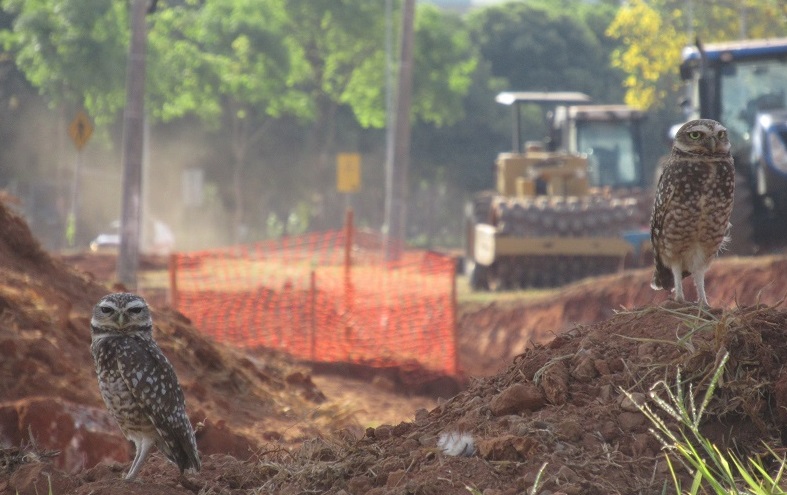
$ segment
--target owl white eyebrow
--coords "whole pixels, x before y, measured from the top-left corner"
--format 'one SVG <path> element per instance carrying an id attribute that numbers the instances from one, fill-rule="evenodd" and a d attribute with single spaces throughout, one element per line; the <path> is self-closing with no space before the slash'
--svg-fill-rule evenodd
<path id="1" fill-rule="evenodd" d="M 134 307 L 134 308 L 138 307 L 140 308 L 145 307 L 146 304 L 144 302 L 137 300 L 135 300 L 130 302 L 124 307 L 130 308 Z"/>

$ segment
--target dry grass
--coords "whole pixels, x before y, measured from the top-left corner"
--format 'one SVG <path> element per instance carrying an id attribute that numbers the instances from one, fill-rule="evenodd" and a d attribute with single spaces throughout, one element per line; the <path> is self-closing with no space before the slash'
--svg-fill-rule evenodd
<path id="1" fill-rule="evenodd" d="M 323 493 L 339 482 L 346 482 L 349 478 L 363 473 L 365 469 L 358 467 L 357 463 L 341 462 L 353 454 L 352 443 L 354 439 L 337 437 L 333 439 L 316 438 L 305 442 L 302 447 L 293 453 L 278 451 L 268 453 L 257 463 L 256 470 L 265 480 L 257 485 L 254 493 L 275 493 L 285 485 L 294 485 L 300 487 L 300 493 Z"/>
<path id="2" fill-rule="evenodd" d="M 32 431 L 30 431 L 30 442 L 18 447 L 0 448 L 0 476 L 8 476 L 20 466 L 25 464 L 43 462 L 60 454 L 60 451 L 52 450 L 46 450 L 39 447 L 34 440 Z"/>
<path id="3" fill-rule="evenodd" d="M 769 321 L 775 307 L 763 305 L 721 311 L 693 306 L 674 307 L 667 305 L 620 312 L 636 320 L 655 312 L 668 315 L 675 320 L 675 336 L 674 340 L 624 337 L 629 339 L 673 348 L 666 359 L 645 363 L 628 370 L 631 386 L 625 392 L 632 401 L 631 392 L 639 391 L 652 399 L 641 409 L 656 426 L 660 440 L 670 451 L 680 453 L 684 458 L 676 457 L 684 467 L 683 473 L 692 473 L 691 477 L 681 480 L 680 474 L 674 474 L 675 486 L 693 485 L 691 493 L 708 493 L 698 489 L 700 478 L 706 479 L 715 468 L 713 463 L 732 465 L 738 459 L 768 457 L 781 446 L 780 432 L 773 428 L 770 398 L 775 378 L 782 365 L 766 331 L 780 332 L 777 322 Z M 687 428 L 691 433 L 670 437 L 682 428 Z M 745 493 L 734 490 L 730 492 L 709 491 L 711 493 Z M 747 476 L 743 470 L 738 470 L 736 476 Z M 680 445 L 677 439 L 685 440 L 688 447 Z M 688 464 L 684 459 L 686 455 L 693 456 Z M 739 425 L 733 430 L 732 423 Z"/>

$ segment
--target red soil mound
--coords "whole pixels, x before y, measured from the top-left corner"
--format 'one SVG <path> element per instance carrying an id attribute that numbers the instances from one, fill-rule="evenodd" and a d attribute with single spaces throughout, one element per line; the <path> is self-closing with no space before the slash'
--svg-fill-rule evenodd
<path id="1" fill-rule="evenodd" d="M 40 448 L 63 451 L 55 460 L 56 467 L 71 471 L 92 466 L 107 458 L 125 462 L 129 459 L 128 446 L 106 411 L 100 398 L 90 351 L 89 319 L 93 304 L 112 290 L 47 254 L 32 236 L 24 221 L 0 203 L 0 446 L 18 446 L 33 439 Z M 317 430 L 309 418 L 315 402 L 323 399 L 307 374 L 299 380 L 288 380 L 289 376 L 303 375 L 302 370 L 280 356 L 259 354 L 253 358 L 212 342 L 203 336 L 181 315 L 170 310 L 154 308 L 155 338 L 172 363 L 186 394 L 187 408 L 194 423 L 199 422 L 198 443 L 202 453 L 230 453 L 242 459 L 248 458 L 267 439 L 274 438 L 286 444 L 296 444 L 313 436 Z"/>
<path id="2" fill-rule="evenodd" d="M 158 341 L 171 358 L 183 384 L 193 419 L 208 422 L 198 438 L 204 459 L 202 472 L 178 479 L 174 467 L 157 454 L 143 468 L 138 483 L 119 480 L 129 458 L 111 453 L 111 438 L 99 434 L 109 428 L 98 395 L 89 352 L 88 315 L 92 304 L 108 290 L 43 253 L 17 218 L 0 211 L 0 233 L 17 227 L 15 245 L 0 239 L 0 266 L 0 353 L 1 441 L 11 446 L 0 451 L 0 493 L 104 494 L 269 493 L 467 494 L 471 489 L 489 495 L 524 493 L 534 485 L 542 468 L 539 490 L 558 494 L 661 493 L 674 491 L 659 442 L 648 432 L 649 422 L 621 390 L 647 403 L 650 387 L 661 379 L 673 385 L 678 371 L 699 395 L 706 389 L 710 373 L 724 352 L 731 356 L 703 421 L 702 431 L 723 450 L 730 448 L 744 456 L 760 453 L 768 447 L 781 452 L 787 405 L 787 312 L 751 302 L 781 300 L 785 287 L 776 279 L 787 263 L 783 258 L 719 260 L 708 275 L 710 302 L 725 308 L 702 312 L 696 306 L 662 302 L 667 295 L 650 291 L 647 270 L 590 281 L 530 305 L 489 305 L 475 311 L 465 308 L 460 324 L 466 363 L 476 356 L 501 369 L 489 377 L 472 380 L 468 388 L 434 409 L 414 412 L 414 421 L 368 429 L 359 437 L 348 431 L 330 436 L 309 422 L 307 393 L 315 393 L 308 380 L 289 372 L 286 362 L 274 355 L 253 358 L 206 341 L 180 315 L 164 310 L 155 311 Z M 90 433 L 106 443 L 106 455 L 124 461 L 124 466 L 105 462 L 71 475 L 67 471 L 92 462 L 58 445 L 86 442 Z M 474 444 L 472 456 L 446 456 L 437 445 L 442 433 L 466 433 Z M 28 424 L 40 450 L 15 448 L 27 435 Z M 41 450 L 55 444 L 67 451 L 52 460 Z M 279 446 L 302 439 L 302 447 L 291 451 Z M 16 249 L 28 249 L 31 255 L 19 255 Z"/>

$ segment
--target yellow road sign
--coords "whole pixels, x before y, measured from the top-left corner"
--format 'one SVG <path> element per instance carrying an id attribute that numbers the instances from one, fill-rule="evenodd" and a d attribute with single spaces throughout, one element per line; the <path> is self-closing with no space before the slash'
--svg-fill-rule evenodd
<path id="1" fill-rule="evenodd" d="M 361 168 L 361 158 L 359 153 L 339 153 L 337 156 L 337 189 L 339 192 L 348 193 L 356 192 L 360 189 L 361 183 L 360 166 Z"/>
<path id="2" fill-rule="evenodd" d="M 81 150 L 92 135 L 93 129 L 92 125 L 88 117 L 84 111 L 78 110 L 77 114 L 68 127 L 68 132 L 78 151 Z"/>

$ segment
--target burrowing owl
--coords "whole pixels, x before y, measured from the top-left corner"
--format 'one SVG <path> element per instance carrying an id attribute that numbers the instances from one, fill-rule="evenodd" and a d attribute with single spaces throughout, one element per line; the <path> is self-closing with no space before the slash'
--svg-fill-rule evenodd
<path id="1" fill-rule="evenodd" d="M 669 159 L 659 180 L 651 222 L 651 237 L 655 258 L 655 269 L 651 286 L 655 289 L 675 290 L 675 300 L 684 301 L 682 278 L 692 275 L 697 291 L 700 304 L 708 305 L 704 284 L 704 276 L 711 262 L 725 242 L 733 203 L 734 181 L 734 165 L 726 128 L 714 120 L 702 119 L 688 122 L 678 130 Z"/>
<path id="2" fill-rule="evenodd" d="M 185 469 L 201 469 L 193 428 L 186 414 L 184 396 L 172 366 L 153 339 L 151 314 L 144 298 L 128 293 L 114 293 L 104 297 L 95 306 L 91 319 L 92 349 L 101 394 L 108 409 L 117 422 L 125 437 L 135 444 L 136 454 L 126 479 L 134 479 L 144 462 L 153 444 L 178 466 L 182 474 Z"/>

